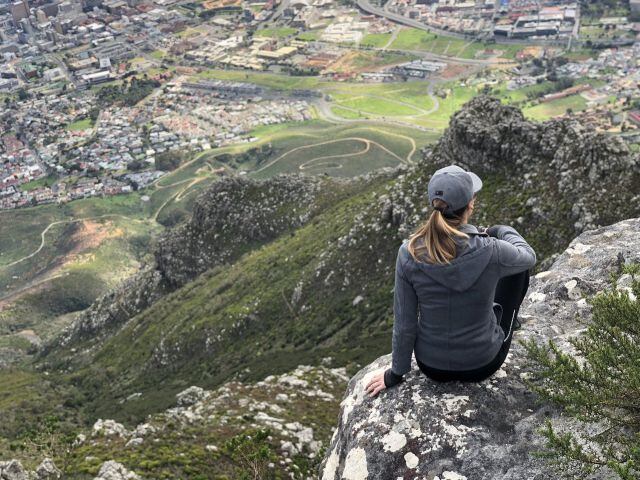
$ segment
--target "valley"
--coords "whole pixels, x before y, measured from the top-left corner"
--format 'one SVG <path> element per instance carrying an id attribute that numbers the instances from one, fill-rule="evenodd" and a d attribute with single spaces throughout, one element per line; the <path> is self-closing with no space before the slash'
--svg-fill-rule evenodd
<path id="1" fill-rule="evenodd" d="M 93 2 L 22 1 L 0 5 L 2 56 L 0 86 L 0 459 L 16 459 L 32 471 L 50 457 L 65 478 L 105 480 L 100 471 L 112 461 L 146 479 L 316 478 L 338 420 L 341 399 L 350 376 L 391 349 L 394 267 L 398 246 L 426 216 L 426 186 L 433 169 L 458 163 L 478 173 L 485 181 L 473 220 L 479 225 L 513 224 L 539 253 L 536 271 L 544 272 L 575 237 L 585 231 L 639 215 L 640 87 L 640 30 L 630 2 L 568 4 L 565 0 L 525 3 L 414 2 L 236 1 L 108 0 Z"/>

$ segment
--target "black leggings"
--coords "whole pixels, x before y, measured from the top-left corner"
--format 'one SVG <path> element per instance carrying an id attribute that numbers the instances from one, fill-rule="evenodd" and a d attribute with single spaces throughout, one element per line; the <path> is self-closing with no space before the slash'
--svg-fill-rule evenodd
<path id="1" fill-rule="evenodd" d="M 529 271 L 501 278 L 496 287 L 494 302 L 500 304 L 502 308 L 502 313 L 500 325 L 506 335 L 502 346 L 493 360 L 486 365 L 476 369 L 461 371 L 452 371 L 435 369 L 427 366 L 417 360 L 420 370 L 431 379 L 442 382 L 451 381 L 481 381 L 492 375 L 500 368 L 507 356 L 510 348 L 514 326 L 517 321 L 517 317 L 520 306 L 525 297 L 529 284 Z"/>

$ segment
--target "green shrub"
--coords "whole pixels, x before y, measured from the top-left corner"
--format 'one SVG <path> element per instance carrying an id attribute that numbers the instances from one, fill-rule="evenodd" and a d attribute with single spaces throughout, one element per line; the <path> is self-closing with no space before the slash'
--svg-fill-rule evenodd
<path id="1" fill-rule="evenodd" d="M 236 470 L 234 478 L 241 480 L 265 480 L 269 478 L 273 478 L 273 471 L 269 471 L 269 462 L 275 462 L 277 458 L 273 447 L 269 441 L 270 431 L 262 429 L 260 430 L 253 430 L 244 432 L 233 437 L 224 444 L 222 451 L 234 465 Z"/>
<path id="2" fill-rule="evenodd" d="M 640 479 L 640 301 L 640 265 L 624 267 L 623 272 L 631 275 L 631 293 L 613 288 L 590 299 L 593 317 L 585 332 L 570 342 L 576 351 L 575 355 L 564 353 L 551 341 L 546 345 L 537 345 L 533 340 L 524 344 L 534 364 L 534 375 L 530 384 L 535 391 L 561 407 L 570 416 L 582 422 L 577 424 L 597 429 L 599 433 L 587 435 L 586 431 L 578 427 L 569 432 L 559 432 L 549 420 L 542 431 L 547 440 L 549 449 L 542 453 L 557 461 L 564 470 L 579 478 L 604 466 L 608 467 L 625 480 Z"/>

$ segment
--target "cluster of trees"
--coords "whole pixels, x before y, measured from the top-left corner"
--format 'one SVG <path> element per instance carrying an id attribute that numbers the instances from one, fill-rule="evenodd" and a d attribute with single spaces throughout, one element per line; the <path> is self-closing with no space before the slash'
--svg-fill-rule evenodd
<path id="1" fill-rule="evenodd" d="M 121 85 L 112 85 L 106 86 L 99 90 L 97 94 L 98 104 L 102 106 L 116 104 L 122 104 L 128 106 L 132 106 L 136 104 L 151 93 L 155 89 L 161 86 L 159 81 L 153 79 L 149 79 L 146 75 L 141 80 L 137 77 L 131 77 L 131 80 Z"/>
<path id="2" fill-rule="evenodd" d="M 170 171 L 174 170 L 186 159 L 188 155 L 186 151 L 180 150 L 172 150 L 157 154 L 155 158 L 155 163 L 156 169 L 163 171 Z"/>
<path id="3" fill-rule="evenodd" d="M 274 150 L 271 143 L 267 143 L 260 146 L 252 148 L 240 154 L 222 154 L 217 156 L 216 159 L 221 162 L 228 164 L 234 163 L 237 164 L 241 164 L 253 161 L 257 165 L 259 165 L 271 156 Z"/>
<path id="4" fill-rule="evenodd" d="M 572 78 L 562 77 L 551 83 L 543 88 L 532 91 L 527 92 L 527 98 L 532 100 L 543 96 L 549 94 L 561 91 L 574 86 L 575 82 Z"/>

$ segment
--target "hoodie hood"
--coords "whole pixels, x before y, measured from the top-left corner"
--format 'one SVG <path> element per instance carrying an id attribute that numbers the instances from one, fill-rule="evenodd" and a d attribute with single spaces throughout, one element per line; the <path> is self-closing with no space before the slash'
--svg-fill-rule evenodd
<path id="1" fill-rule="evenodd" d="M 486 237 L 486 234 L 480 234 L 474 226 L 470 225 L 464 225 L 459 229 L 469 235 L 469 239 L 460 245 L 459 255 L 448 264 L 432 264 L 420 262 L 414 262 L 414 265 L 436 282 L 444 286 L 449 289 L 459 292 L 466 291 L 475 283 L 486 268 L 490 261 L 493 253 L 493 243 L 484 241 L 477 237 Z"/>

